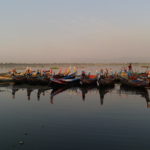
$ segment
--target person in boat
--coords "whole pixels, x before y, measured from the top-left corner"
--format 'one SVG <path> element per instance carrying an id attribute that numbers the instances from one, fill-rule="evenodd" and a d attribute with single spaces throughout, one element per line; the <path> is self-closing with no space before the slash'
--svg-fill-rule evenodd
<path id="1" fill-rule="evenodd" d="M 62 74 L 62 68 L 60 68 L 58 74 Z M 67 73 L 67 70 L 66 71 Z"/>
<path id="2" fill-rule="evenodd" d="M 114 77 L 114 73 L 111 67 L 109 70 L 109 73 L 110 77 Z"/>
<path id="3" fill-rule="evenodd" d="M 8 73 L 12 76 L 16 76 L 15 75 L 17 72 L 15 68 L 13 69 Z"/>
<path id="4" fill-rule="evenodd" d="M 64 75 L 69 75 L 71 72 L 71 68 L 69 67 L 70 68 L 66 68 Z"/>
<path id="5" fill-rule="evenodd" d="M 47 70 L 43 70 L 43 76 L 46 77 L 47 76 L 46 71 Z"/>
<path id="6" fill-rule="evenodd" d="M 114 76 L 117 77 L 119 76 L 119 73 L 116 71 L 115 70 Z"/>
<path id="7" fill-rule="evenodd" d="M 49 72 L 51 76 L 53 73 L 53 71 L 50 67 L 50 71 Z"/>
<path id="8" fill-rule="evenodd" d="M 75 65 L 74 68 L 73 68 L 75 73 L 77 73 L 77 67 Z"/>
<path id="9" fill-rule="evenodd" d="M 132 78 L 133 77 L 132 64 L 130 63 L 128 67 L 128 72 L 127 73 L 129 78 Z"/>
<path id="10" fill-rule="evenodd" d="M 102 70 L 101 68 L 100 73 L 99 79 L 104 79 L 105 77 L 103 68 Z"/>
<path id="11" fill-rule="evenodd" d="M 86 76 L 86 75 L 85 71 L 82 71 L 81 76 L 83 78 L 87 77 Z"/>
<path id="12" fill-rule="evenodd" d="M 91 74 L 89 70 L 88 75 L 88 77 L 89 79 Z"/>
<path id="13" fill-rule="evenodd" d="M 101 69 L 99 74 L 97 76 L 97 84 L 99 87 L 99 82 L 103 79 L 105 78 L 105 74 L 103 69 Z"/>
<path id="14" fill-rule="evenodd" d="M 28 68 L 25 73 L 28 77 L 30 74 L 30 72 Z"/>
<path id="15" fill-rule="evenodd" d="M 96 70 L 96 76 L 98 80 L 100 75 L 100 74 L 101 73 Z"/>
<path id="16" fill-rule="evenodd" d="M 43 76 L 43 70 L 40 70 L 40 75 Z"/>
<path id="17" fill-rule="evenodd" d="M 107 78 L 109 74 L 109 71 L 106 67 L 105 72 L 105 77 Z"/>
<path id="18" fill-rule="evenodd" d="M 127 68 L 125 67 L 124 67 L 124 72 L 128 73 L 127 72 Z"/>
<path id="19" fill-rule="evenodd" d="M 28 76 L 32 76 L 32 69 L 27 67 L 26 71 L 25 72 L 26 75 Z"/>
<path id="20" fill-rule="evenodd" d="M 29 68 L 28 75 L 31 76 L 32 76 L 32 72 L 33 72 L 31 68 Z"/>
<path id="21" fill-rule="evenodd" d="M 38 68 L 37 72 L 37 76 L 40 76 L 40 70 Z"/>
<path id="22" fill-rule="evenodd" d="M 132 64 L 130 63 L 128 67 L 128 70 L 131 71 L 132 71 Z"/>

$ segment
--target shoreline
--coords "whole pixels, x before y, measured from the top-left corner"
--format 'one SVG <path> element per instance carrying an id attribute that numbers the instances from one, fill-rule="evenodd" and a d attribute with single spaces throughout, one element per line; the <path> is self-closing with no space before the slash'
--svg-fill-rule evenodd
<path id="1" fill-rule="evenodd" d="M 10 65 L 8 66 L 15 65 L 37 65 L 35 66 L 40 65 L 72 65 L 70 66 L 75 65 L 128 65 L 130 63 L 133 65 L 150 65 L 150 61 L 149 63 L 145 62 L 141 63 L 142 62 L 131 63 L 133 62 L 124 62 L 126 63 L 118 62 L 119 63 L 111 62 L 113 63 L 109 62 L 107 63 L 0 63 L 0 66 L 4 66 L 5 64 L 5 66 Z"/>

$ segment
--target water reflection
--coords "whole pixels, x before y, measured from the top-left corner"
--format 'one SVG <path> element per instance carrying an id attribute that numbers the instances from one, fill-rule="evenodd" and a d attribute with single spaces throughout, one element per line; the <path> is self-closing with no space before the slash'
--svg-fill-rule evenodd
<path id="1" fill-rule="evenodd" d="M 139 95 L 144 98 L 145 98 L 147 104 L 147 108 L 150 108 L 150 100 L 149 96 L 148 89 L 143 89 L 133 88 L 126 86 L 120 85 L 119 94 L 135 95 Z"/>
<path id="2" fill-rule="evenodd" d="M 50 96 L 50 100 L 51 104 L 54 104 L 54 96 L 59 94 L 69 89 L 68 87 L 59 87 L 61 88 L 56 88 L 52 89 Z"/>
<path id="3" fill-rule="evenodd" d="M 100 88 L 99 87 L 100 100 L 100 104 L 103 105 L 104 101 L 104 96 L 108 93 L 112 91 L 115 87 L 116 86 L 112 85 L 111 86 Z"/>
<path id="4" fill-rule="evenodd" d="M 65 92 L 69 91 L 68 92 L 78 95 L 81 95 L 82 96 L 82 100 L 85 101 L 86 97 L 86 96 L 89 92 L 89 94 L 96 92 L 99 92 L 100 96 L 100 104 L 103 105 L 104 97 L 106 93 L 109 93 L 113 88 L 114 90 L 114 86 L 101 88 L 97 88 L 97 86 L 91 86 L 85 87 L 87 86 L 82 87 L 82 86 L 80 87 L 74 87 L 70 88 L 68 87 L 64 87 L 52 89 L 50 99 L 51 100 L 51 104 L 54 104 L 54 97 L 59 94 L 65 91 Z"/>
<path id="5" fill-rule="evenodd" d="M 50 87 L 44 86 L 37 86 L 23 85 L 14 85 L 11 87 L 12 91 L 12 96 L 14 100 L 15 98 L 16 91 L 17 92 L 20 90 L 24 90 L 24 88 L 27 92 L 27 97 L 29 101 L 31 98 L 31 93 L 35 90 L 37 90 L 37 100 L 40 100 L 40 97 L 42 93 L 44 97 L 45 93 L 45 91 L 50 90 Z"/>
<path id="6" fill-rule="evenodd" d="M 87 100 L 86 99 L 86 95 L 89 94 L 99 93 L 100 101 L 100 105 L 104 105 L 104 100 L 106 95 L 111 92 L 114 91 L 113 93 L 116 93 L 120 95 L 126 94 L 127 95 L 138 95 L 142 97 L 146 100 L 147 108 L 150 108 L 150 100 L 149 96 L 148 89 L 139 89 L 131 88 L 121 85 L 119 87 L 119 89 L 118 89 L 114 86 L 99 88 L 95 86 L 82 87 L 65 87 L 53 88 L 46 86 L 40 86 L 22 85 L 12 85 L 7 84 L 3 85 L 0 85 L 0 92 L 4 91 L 5 88 L 7 88 L 11 89 L 12 97 L 14 99 L 17 92 L 21 92 L 21 90 L 26 90 L 27 99 L 30 100 L 32 92 L 35 91 L 37 96 L 37 99 L 39 102 L 41 95 L 45 96 L 45 92 L 48 91 L 50 94 L 48 100 L 50 97 L 50 103 L 53 104 L 54 104 L 54 99 L 56 99 L 56 96 L 62 93 L 68 93 L 74 95 L 79 95 L 81 96 L 83 101 Z M 7 90 L 6 91 L 7 93 Z"/>
<path id="7" fill-rule="evenodd" d="M 90 93 L 97 91 L 97 87 L 95 86 L 89 86 L 87 87 L 81 87 L 79 88 L 82 94 L 81 93 L 82 97 L 82 99 L 84 102 L 86 98 L 86 94 L 89 92 Z"/>

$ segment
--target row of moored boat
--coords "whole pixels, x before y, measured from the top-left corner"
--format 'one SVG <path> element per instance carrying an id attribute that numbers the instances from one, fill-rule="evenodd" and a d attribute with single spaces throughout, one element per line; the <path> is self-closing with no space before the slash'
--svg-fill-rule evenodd
<path id="1" fill-rule="evenodd" d="M 79 75 L 76 69 L 72 74 L 69 70 L 63 73 L 60 71 L 56 74 L 51 71 L 45 71 L 41 72 L 37 71 L 33 71 L 28 69 L 24 72 L 17 73 L 15 69 L 15 72 L 14 70 L 8 73 L 4 73 L 0 75 L 0 81 L 3 82 L 12 82 L 16 84 L 25 84 L 40 85 L 59 86 L 72 86 L 77 85 L 84 86 L 95 85 L 99 87 L 109 86 L 113 85 L 117 82 L 118 83 L 119 82 L 124 85 L 132 87 L 141 88 L 149 87 L 150 85 L 150 79 L 149 72 L 147 71 L 143 73 L 138 73 L 131 70 L 121 70 L 123 71 L 113 73 L 112 71 L 105 70 L 105 72 L 102 68 L 100 71 L 95 74 L 92 74 L 82 71 Z"/>

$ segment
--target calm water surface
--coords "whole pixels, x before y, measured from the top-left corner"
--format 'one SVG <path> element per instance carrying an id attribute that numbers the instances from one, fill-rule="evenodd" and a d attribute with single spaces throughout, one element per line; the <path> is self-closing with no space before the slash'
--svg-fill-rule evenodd
<path id="1" fill-rule="evenodd" d="M 63 88 L 59 89 L 50 89 L 50 87 L 42 86 L 16 85 L 4 84 L 0 86 L 0 149 L 3 150 L 70 150 L 85 150 L 83 149 L 90 150 L 134 150 L 132 149 L 141 150 L 149 150 L 150 146 L 150 125 L 149 90 L 142 90 L 128 89 L 117 84 L 113 87 L 105 89 L 98 89 L 95 87 L 84 88 L 80 87 L 76 87 L 68 89 Z"/>
<path id="2" fill-rule="evenodd" d="M 14 149 L 25 150 L 46 150 L 50 149 L 55 150 L 86 149 L 93 150 L 106 149 L 145 149 L 143 150 L 149 149 L 150 145 L 150 109 L 148 108 L 149 96 L 149 90 L 142 90 L 127 89 L 116 84 L 115 87 L 111 87 L 106 89 L 97 89 L 96 87 L 82 88 L 77 87 L 68 89 L 51 89 L 47 87 L 23 85 L 9 85 L 1 85 L 0 90 L 0 132 L 1 130 L 0 143 L 1 149 L 5 150 Z M 23 142 L 24 144 L 19 144 L 19 142 Z"/>

